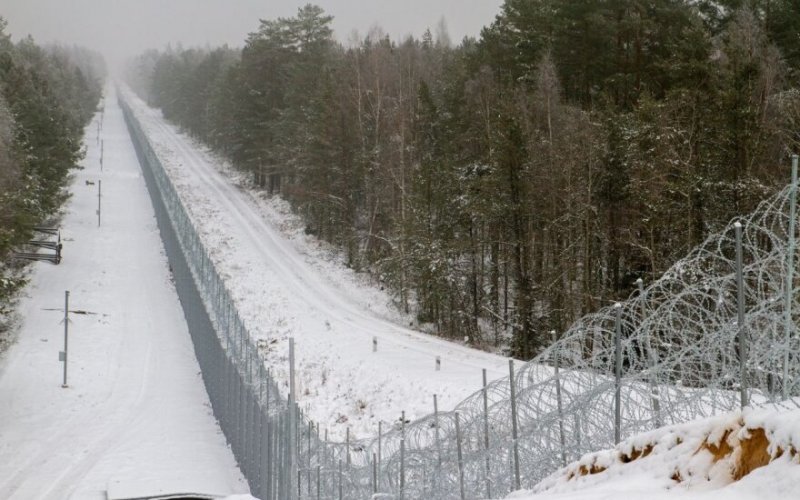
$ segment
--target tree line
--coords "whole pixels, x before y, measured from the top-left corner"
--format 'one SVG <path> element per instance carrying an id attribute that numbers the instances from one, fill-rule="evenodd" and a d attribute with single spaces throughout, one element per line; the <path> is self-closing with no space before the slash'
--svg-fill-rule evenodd
<path id="1" fill-rule="evenodd" d="M 788 181 L 787 158 L 800 142 L 799 37 L 800 5 L 790 0 L 601 0 L 506 0 L 496 18 L 476 38 L 466 38 L 454 47 L 444 30 L 397 42 L 377 30 L 346 45 L 335 41 L 330 25 L 333 18 L 312 4 L 298 10 L 296 17 L 262 20 L 241 49 L 174 49 L 146 52 L 131 63 L 128 81 L 151 105 L 252 176 L 254 185 L 285 197 L 304 218 L 307 231 L 342 248 L 352 269 L 368 271 L 390 289 L 399 304 L 439 334 L 530 358 L 548 342 L 551 329 L 561 333 L 578 317 L 631 294 L 637 279 L 653 280 L 708 235 Z"/>
<path id="2" fill-rule="evenodd" d="M 33 227 L 53 217 L 67 198 L 66 186 L 70 169 L 75 168 L 83 156 L 82 143 L 83 131 L 95 112 L 102 93 L 102 82 L 105 72 L 104 62 L 98 54 L 76 47 L 39 47 L 30 36 L 13 43 L 6 31 L 7 22 L 0 16 L 0 312 L 5 314 L 10 296 L 24 283 L 11 256 L 12 250 L 31 240 Z"/>

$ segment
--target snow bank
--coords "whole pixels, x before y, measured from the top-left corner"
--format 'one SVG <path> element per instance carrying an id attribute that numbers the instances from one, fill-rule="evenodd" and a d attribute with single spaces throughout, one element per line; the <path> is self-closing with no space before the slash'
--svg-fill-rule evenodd
<path id="1" fill-rule="evenodd" d="M 623 441 L 615 448 L 585 455 L 579 460 L 556 472 L 540 483 L 532 491 L 517 492 L 509 497 L 518 499 L 561 498 L 618 498 L 622 494 L 635 498 L 647 495 L 649 499 L 665 497 L 718 498 L 732 499 L 749 498 L 793 498 L 800 484 L 800 398 L 780 405 L 756 409 L 748 408 L 743 411 L 661 428 Z"/>

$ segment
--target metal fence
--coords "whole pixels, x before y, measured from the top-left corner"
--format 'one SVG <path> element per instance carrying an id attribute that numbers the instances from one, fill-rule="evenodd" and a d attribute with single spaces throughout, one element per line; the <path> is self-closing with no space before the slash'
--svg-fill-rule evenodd
<path id="1" fill-rule="evenodd" d="M 800 340 L 796 334 L 795 188 L 797 181 L 763 203 L 751 215 L 713 235 L 658 280 L 623 303 L 583 317 L 534 360 L 517 369 L 509 361 L 509 377 L 486 385 L 449 412 L 435 412 L 408 425 L 404 422 L 366 440 L 335 443 L 320 435 L 319 428 L 303 416 L 291 394 L 283 396 L 246 328 L 170 180 L 130 107 L 120 100 L 143 168 L 212 407 L 254 494 L 265 500 L 302 498 L 319 499 L 393 498 L 408 499 L 497 498 L 521 487 L 531 487 L 548 474 L 586 452 L 609 447 L 622 438 L 663 425 L 728 411 L 746 402 L 763 405 L 800 393 Z M 294 367 L 290 348 L 290 387 Z"/>

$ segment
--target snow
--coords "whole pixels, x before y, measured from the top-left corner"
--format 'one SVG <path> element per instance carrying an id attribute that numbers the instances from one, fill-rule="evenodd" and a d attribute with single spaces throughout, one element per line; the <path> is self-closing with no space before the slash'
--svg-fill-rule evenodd
<path id="1" fill-rule="evenodd" d="M 289 214 L 284 203 L 249 190 L 244 180 L 213 154 L 166 122 L 161 115 L 128 92 L 124 93 L 178 191 L 219 272 L 223 276 L 240 313 L 251 334 L 261 341 L 263 358 L 284 387 L 288 376 L 288 338 L 295 336 L 298 371 L 298 401 L 311 419 L 329 430 L 331 437 L 343 440 L 348 426 L 355 437 L 374 435 L 380 421 L 398 424 L 402 410 L 410 420 L 433 412 L 433 395 L 438 394 L 440 409 L 449 409 L 482 386 L 482 369 L 487 369 L 490 380 L 506 376 L 508 359 L 404 327 L 413 321 L 395 311 L 387 294 L 343 266 L 330 248 L 302 234 L 300 222 Z M 378 338 L 378 352 L 372 352 L 372 337 Z M 441 357 L 441 371 L 436 371 L 436 357 Z"/>
<path id="2" fill-rule="evenodd" d="M 244 494 L 248 490 L 210 410 L 185 322 L 170 276 L 151 205 L 128 133 L 114 95 L 107 97 L 102 136 L 105 143 L 104 173 L 99 170 L 99 146 L 95 140 L 96 121 L 87 127 L 85 168 L 75 174 L 71 188 L 73 194 L 61 223 L 64 251 L 61 265 L 32 264 L 31 281 L 19 306 L 22 322 L 14 342 L 0 360 L 0 499 L 105 499 L 107 489 L 122 498 L 144 488 L 153 491 L 183 490 L 216 495 Z M 70 309 L 89 312 L 70 315 L 68 388 L 62 388 L 62 366 L 57 357 L 63 346 L 64 290 L 70 290 Z M 85 183 L 102 179 L 102 227 L 97 228 L 97 186 Z"/>
<path id="3" fill-rule="evenodd" d="M 556 472 L 529 491 L 516 492 L 508 497 L 520 500 L 567 500 L 578 499 L 593 500 L 627 498 L 670 499 L 735 500 L 775 498 L 795 498 L 800 479 L 800 410 L 799 399 L 758 409 L 749 408 L 728 414 L 665 427 L 625 440 L 613 449 L 587 454 L 578 461 Z M 763 431 L 768 441 L 769 463 L 750 472 L 737 481 L 734 472 L 746 454 L 742 443 Z M 585 474 L 592 467 L 605 469 L 599 473 Z M 714 451 L 726 448 L 728 452 L 715 456 Z M 636 456 L 649 448 L 649 453 Z"/>

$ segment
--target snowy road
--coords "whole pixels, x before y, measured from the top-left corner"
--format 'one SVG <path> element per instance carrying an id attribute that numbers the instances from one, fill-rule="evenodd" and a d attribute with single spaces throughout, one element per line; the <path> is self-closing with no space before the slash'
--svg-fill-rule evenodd
<path id="1" fill-rule="evenodd" d="M 388 297 L 363 285 L 345 271 L 307 251 L 309 243 L 290 240 L 274 226 L 287 224 L 267 203 L 242 188 L 231 173 L 217 167 L 222 162 L 166 122 L 159 114 L 131 95 L 130 102 L 179 191 L 216 264 L 224 276 L 250 331 L 271 343 L 266 358 L 280 379 L 285 364 L 288 336 L 296 338 L 300 376 L 299 400 L 312 418 L 341 436 L 346 426 L 360 435 L 375 432 L 378 420 L 395 421 L 403 410 L 411 419 L 432 412 L 433 395 L 438 394 L 442 408 L 451 407 L 481 386 L 481 369 L 487 368 L 490 380 L 508 374 L 507 359 L 399 326 L 399 322 L 409 320 L 387 310 Z M 372 353 L 372 337 L 378 337 L 378 353 Z M 437 356 L 442 360 L 441 371 L 434 369 Z"/>
<path id="2" fill-rule="evenodd" d="M 115 96 L 107 97 L 103 131 L 106 170 L 101 173 L 95 121 L 88 127 L 86 169 L 77 172 L 62 227 L 64 261 L 58 266 L 42 263 L 34 264 L 31 282 L 19 307 L 23 321 L 16 343 L 0 358 L 0 499 L 24 499 L 105 498 L 106 488 L 167 488 L 228 494 L 248 491 L 212 415 L 177 296 L 172 285 L 158 230 L 140 169 Z M 69 388 L 61 388 L 62 366 L 57 357 L 63 346 L 63 291 L 71 290 L 71 309 L 90 312 L 71 316 L 69 348 Z M 102 179 L 102 227 L 97 228 L 97 186 L 85 183 Z"/>

